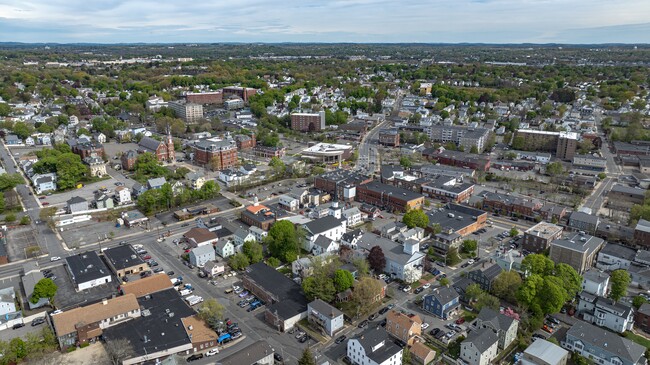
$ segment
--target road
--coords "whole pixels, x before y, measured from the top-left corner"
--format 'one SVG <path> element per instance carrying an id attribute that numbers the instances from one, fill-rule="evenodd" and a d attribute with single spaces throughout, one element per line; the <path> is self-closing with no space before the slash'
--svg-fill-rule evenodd
<path id="1" fill-rule="evenodd" d="M 372 157 L 370 144 L 376 144 L 378 140 L 378 134 L 386 125 L 390 123 L 389 121 L 383 121 L 372 128 L 362 139 L 359 145 L 359 155 L 358 162 L 356 166 L 356 170 L 362 170 L 370 171 L 372 166 L 373 170 L 376 168 L 376 156 L 376 148 L 375 153 Z"/>

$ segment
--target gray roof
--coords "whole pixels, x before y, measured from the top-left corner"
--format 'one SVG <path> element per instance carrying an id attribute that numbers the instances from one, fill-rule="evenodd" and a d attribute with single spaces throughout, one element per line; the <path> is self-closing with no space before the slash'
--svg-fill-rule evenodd
<path id="1" fill-rule="evenodd" d="M 434 290 L 432 294 L 431 295 L 439 301 L 443 305 L 450 302 L 459 297 L 458 293 L 453 289 L 449 287 L 441 287 L 435 290 Z"/>
<path id="2" fill-rule="evenodd" d="M 421 252 L 417 252 L 412 255 L 405 253 L 401 245 L 386 238 L 377 235 L 369 232 L 364 234 L 363 234 L 357 243 L 358 247 L 370 251 L 375 246 L 380 246 L 387 260 L 390 260 L 399 264 L 404 265 L 412 261 L 420 258 L 425 255 Z"/>
<path id="3" fill-rule="evenodd" d="M 496 333 L 492 329 L 488 328 L 480 328 L 469 333 L 468 337 L 462 343 L 471 343 L 478 349 L 480 353 L 484 352 L 492 346 L 498 341 L 498 337 Z"/>
<path id="4" fill-rule="evenodd" d="M 371 191 L 378 193 L 388 194 L 394 196 L 399 196 L 400 199 L 407 201 L 418 199 L 424 196 L 413 191 L 394 186 L 381 183 L 377 181 L 372 181 L 368 183 L 360 186 Z"/>
<path id="5" fill-rule="evenodd" d="M 548 341 L 542 339 L 538 339 L 531 343 L 529 347 L 524 350 L 525 353 L 535 357 L 539 359 L 543 359 L 545 363 L 552 364 L 558 364 L 563 363 L 562 360 L 566 356 L 568 355 L 568 351 Z"/>
<path id="6" fill-rule="evenodd" d="M 567 337 L 570 336 L 582 342 L 601 349 L 621 358 L 636 364 L 644 354 L 646 348 L 605 329 L 597 327 L 586 322 L 578 320 L 567 332 Z"/>
<path id="7" fill-rule="evenodd" d="M 251 365 L 256 364 L 265 357 L 274 353 L 274 349 L 264 340 L 260 340 L 224 358 L 217 362 L 222 365 Z"/>
<path id="8" fill-rule="evenodd" d="M 332 319 L 344 315 L 341 311 L 320 299 L 316 299 L 308 304 L 309 308 L 310 308 Z"/>
<path id="9" fill-rule="evenodd" d="M 240 239 L 244 239 L 250 234 L 249 230 L 248 230 L 241 227 L 235 231 L 234 236 L 240 238 Z"/>
<path id="10" fill-rule="evenodd" d="M 145 136 L 140 140 L 139 145 L 139 147 L 141 147 L 149 151 L 150 152 L 155 152 L 159 146 L 162 142 L 157 140 L 150 137 Z"/>
<path id="11" fill-rule="evenodd" d="M 619 244 L 611 243 L 606 243 L 600 252 L 600 254 L 604 254 L 624 259 L 629 261 L 633 261 L 635 259 L 637 252 L 635 249 Z"/>
<path id="12" fill-rule="evenodd" d="M 78 196 L 75 196 L 71 198 L 67 201 L 68 206 L 69 205 L 80 203 L 87 203 L 86 199 L 83 198 Z"/>
<path id="13" fill-rule="evenodd" d="M 515 320 L 515 319 L 500 313 L 492 309 L 487 307 L 483 307 L 480 312 L 477 318 L 484 322 L 490 322 L 496 329 L 500 330 L 507 331 Z"/>
<path id="14" fill-rule="evenodd" d="M 599 223 L 599 219 L 597 216 L 578 211 L 574 211 L 569 217 L 570 221 L 577 221 L 595 225 Z"/>
<path id="15" fill-rule="evenodd" d="M 586 252 L 590 253 L 601 248 L 604 243 L 604 240 L 600 238 L 585 234 L 576 233 L 572 236 L 566 238 L 554 240 L 551 243 L 551 251 L 555 245 L 556 246 L 561 247 L 575 251 L 582 252 Z"/>
<path id="16" fill-rule="evenodd" d="M 643 314 L 647 316 L 650 316 L 650 303 L 643 303 L 639 309 L 638 308 L 637 312 Z"/>
<path id="17" fill-rule="evenodd" d="M 646 190 L 637 188 L 629 187 L 625 185 L 620 184 L 616 184 L 612 187 L 611 191 L 614 192 L 618 192 L 620 193 L 633 195 L 644 196 Z"/>
<path id="18" fill-rule="evenodd" d="M 650 232 L 650 221 L 644 220 L 645 219 L 640 219 L 637 224 L 635 228 L 635 230 L 643 231 L 646 232 Z"/>
<path id="19" fill-rule="evenodd" d="M 597 283 L 603 283 L 605 282 L 609 279 L 609 275 L 607 273 L 601 272 L 593 268 L 588 270 L 583 274 L 583 278 L 592 282 Z"/>
<path id="20" fill-rule="evenodd" d="M 494 263 L 494 264 L 486 268 L 482 268 L 475 270 L 482 272 L 483 275 L 490 280 L 494 280 L 503 270 L 498 264 Z"/>
<path id="21" fill-rule="evenodd" d="M 457 231 L 470 225 L 475 223 L 475 218 L 483 214 L 487 214 L 484 211 L 477 209 L 456 204 L 447 204 L 445 207 L 434 209 L 427 214 L 429 217 L 430 224 L 436 223 L 440 224 L 443 233 L 449 231 L 447 230 Z"/>
<path id="22" fill-rule="evenodd" d="M 220 238 L 219 238 L 214 247 L 220 250 L 223 250 L 225 247 L 230 241 L 229 239 L 222 237 Z"/>
<path id="23" fill-rule="evenodd" d="M 210 244 L 205 245 L 199 246 L 191 250 L 192 253 L 196 256 L 207 254 L 211 252 L 214 253 L 214 247 Z"/>
<path id="24" fill-rule="evenodd" d="M 402 349 L 393 342 L 389 337 L 388 332 L 379 326 L 375 327 L 370 326 L 367 330 L 361 333 L 360 336 L 353 338 L 358 341 L 364 349 L 367 357 L 371 359 L 376 363 L 380 364 L 401 351 Z M 373 348 L 383 342 L 384 344 L 373 351 Z"/>
<path id="25" fill-rule="evenodd" d="M 163 177 L 158 177 L 160 178 L 155 178 L 149 179 L 147 183 L 148 183 L 149 187 L 160 186 L 164 185 L 166 183 L 166 179 Z"/>
<path id="26" fill-rule="evenodd" d="M 313 221 L 305 224 L 304 227 L 313 235 L 322 233 L 341 225 L 341 221 L 333 216 L 325 216 L 327 217 L 320 218 Z"/>
<path id="27" fill-rule="evenodd" d="M 364 233 L 361 229 L 355 229 L 355 230 L 344 233 L 341 240 L 346 242 L 350 242 L 356 238 L 360 238 Z"/>
<path id="28" fill-rule="evenodd" d="M 330 246 L 333 241 L 323 235 L 319 235 L 315 241 L 314 244 L 324 249 L 326 249 Z"/>

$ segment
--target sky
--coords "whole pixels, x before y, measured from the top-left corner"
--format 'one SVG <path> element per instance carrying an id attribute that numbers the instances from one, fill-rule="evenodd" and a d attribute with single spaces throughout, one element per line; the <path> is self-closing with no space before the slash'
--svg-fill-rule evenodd
<path id="1" fill-rule="evenodd" d="M 0 0 L 0 42 L 53 43 L 136 43 L 297 42 L 464 43 L 554 43 L 577 44 L 612 43 L 650 43 L 650 0 L 372 0 L 214 0 L 210 1 L 148 0 Z"/>

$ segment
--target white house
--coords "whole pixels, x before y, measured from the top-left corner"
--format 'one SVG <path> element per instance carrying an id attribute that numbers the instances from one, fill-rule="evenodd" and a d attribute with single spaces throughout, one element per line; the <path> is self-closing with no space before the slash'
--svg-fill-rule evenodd
<path id="1" fill-rule="evenodd" d="M 15 297 L 15 293 L 14 288 L 10 286 L 6 288 L 0 289 L 0 316 L 4 316 L 8 314 L 16 312 Z"/>
<path id="2" fill-rule="evenodd" d="M 328 216 L 314 220 L 314 221 L 302 225 L 306 232 L 305 240 L 303 243 L 303 247 L 306 251 L 311 252 L 318 236 L 322 235 L 333 241 L 339 241 L 345 232 L 346 230 L 346 221 L 328 215 Z"/>
<path id="3" fill-rule="evenodd" d="M 215 259 L 215 251 L 212 245 L 202 245 L 204 246 L 199 246 L 191 250 L 189 254 L 189 259 L 191 264 L 199 267 L 203 267 L 206 263 Z"/>
<path id="4" fill-rule="evenodd" d="M 223 258 L 227 258 L 235 254 L 236 253 L 235 248 L 235 247 L 232 240 L 225 238 L 219 238 L 215 246 L 216 254 Z"/>
<path id="5" fill-rule="evenodd" d="M 339 248 L 339 244 L 337 242 L 330 239 L 323 235 L 319 235 L 315 241 L 313 247 L 312 251 L 314 255 L 320 255 L 327 252 L 337 252 Z"/>
<path id="6" fill-rule="evenodd" d="M 648 363 L 644 356 L 646 348 L 619 335 L 602 328 L 597 327 L 582 321 L 578 320 L 566 333 L 565 339 L 561 342 L 561 346 L 571 352 L 575 352 L 592 360 L 594 364 L 611 365 L 640 365 Z"/>
<path id="7" fill-rule="evenodd" d="M 35 145 L 35 141 L 33 137 L 30 136 L 25 139 L 25 145 L 28 146 L 33 146 Z"/>
<path id="8" fill-rule="evenodd" d="M 249 231 L 254 237 L 257 242 L 262 242 L 267 235 L 268 237 L 268 231 L 266 231 L 256 226 L 250 226 Z"/>
<path id="9" fill-rule="evenodd" d="M 130 189 L 124 186 L 120 186 L 115 189 L 115 199 L 118 205 L 123 205 L 132 203 L 132 201 Z"/>
<path id="10" fill-rule="evenodd" d="M 101 132 L 97 132 L 99 133 L 93 133 L 93 139 L 99 143 L 106 143 L 106 135 L 105 135 Z"/>
<path id="11" fill-rule="evenodd" d="M 247 229 L 241 227 L 234 233 L 233 237 L 234 241 L 234 245 L 237 247 L 241 247 L 246 241 L 256 241 L 256 239 L 254 235 Z"/>
<path id="12" fill-rule="evenodd" d="M 210 277 L 215 277 L 225 272 L 225 266 L 224 261 L 220 260 L 216 261 L 210 261 L 206 263 L 203 267 L 203 271 Z"/>
<path id="13" fill-rule="evenodd" d="M 193 190 L 199 190 L 205 184 L 206 180 L 202 173 L 198 172 L 189 172 L 191 173 L 186 174 L 185 179 L 186 177 L 187 185 Z"/>
<path id="14" fill-rule="evenodd" d="M 284 194 L 279 197 L 279 205 L 286 210 L 290 211 L 294 211 L 298 209 L 299 207 L 299 200 L 289 195 L 285 194 Z"/>
<path id="15" fill-rule="evenodd" d="M 227 186 L 231 186 L 240 184 L 244 182 L 248 177 L 248 175 L 241 172 L 237 170 L 229 169 L 224 169 L 219 172 L 219 180 L 225 182 Z"/>
<path id="16" fill-rule="evenodd" d="M 610 278 L 609 274 L 596 270 L 592 268 L 583 274 L 582 290 L 593 295 L 605 297 L 606 296 Z"/>
<path id="17" fill-rule="evenodd" d="M 483 307 L 474 323 L 474 329 L 487 328 L 491 329 L 497 334 L 499 342 L 498 347 L 501 349 L 505 349 L 516 339 L 519 321 L 487 307 Z"/>
<path id="18" fill-rule="evenodd" d="M 471 332 L 461 344 L 460 358 L 467 364 L 472 365 L 488 365 L 498 355 L 498 336 L 491 328 L 481 328 Z"/>
<path id="19" fill-rule="evenodd" d="M 363 235 L 365 233 L 360 229 L 356 229 L 354 230 L 346 233 L 342 236 L 341 241 L 341 245 L 343 246 L 347 246 L 353 249 L 357 249 L 357 243 Z"/>
<path id="20" fill-rule="evenodd" d="M 364 365 L 397 365 L 402 364 L 402 355 L 403 351 L 401 347 L 397 346 L 384 329 L 378 326 L 376 327 L 371 327 L 356 337 L 349 339 L 347 343 L 347 356 L 351 359 L 353 364 Z"/>
<path id="21" fill-rule="evenodd" d="M 361 250 L 363 254 L 368 254 L 374 246 L 380 246 L 386 259 L 385 272 L 400 280 L 405 280 L 408 274 L 409 280 L 418 280 L 421 275 L 422 271 L 419 267 L 422 263 L 425 254 L 419 251 L 419 243 L 412 240 L 407 241 L 402 245 L 383 237 L 381 237 L 373 233 L 369 232 L 364 234 L 357 241 L 357 247 Z"/>
<path id="22" fill-rule="evenodd" d="M 605 327 L 615 332 L 622 333 L 628 330 L 632 330 L 634 322 L 634 313 L 632 307 L 620 302 L 616 302 L 609 298 L 593 295 L 584 291 L 579 294 L 579 300 L 577 308 L 578 312 L 582 314 L 584 321 L 595 324 L 602 327 Z"/>
<path id="23" fill-rule="evenodd" d="M 362 223 L 363 223 L 363 217 L 361 212 L 357 207 L 353 207 L 348 209 L 347 209 L 342 212 L 342 217 L 346 219 L 347 225 L 349 227 L 354 227 Z"/>

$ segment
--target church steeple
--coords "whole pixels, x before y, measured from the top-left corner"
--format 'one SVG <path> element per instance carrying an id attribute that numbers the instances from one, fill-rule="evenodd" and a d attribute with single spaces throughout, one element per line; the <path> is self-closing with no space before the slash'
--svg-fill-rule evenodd
<path id="1" fill-rule="evenodd" d="M 167 158 L 168 162 L 175 162 L 175 152 L 173 140 L 171 133 L 171 128 L 169 124 L 167 127 L 166 145 L 167 149 Z"/>

